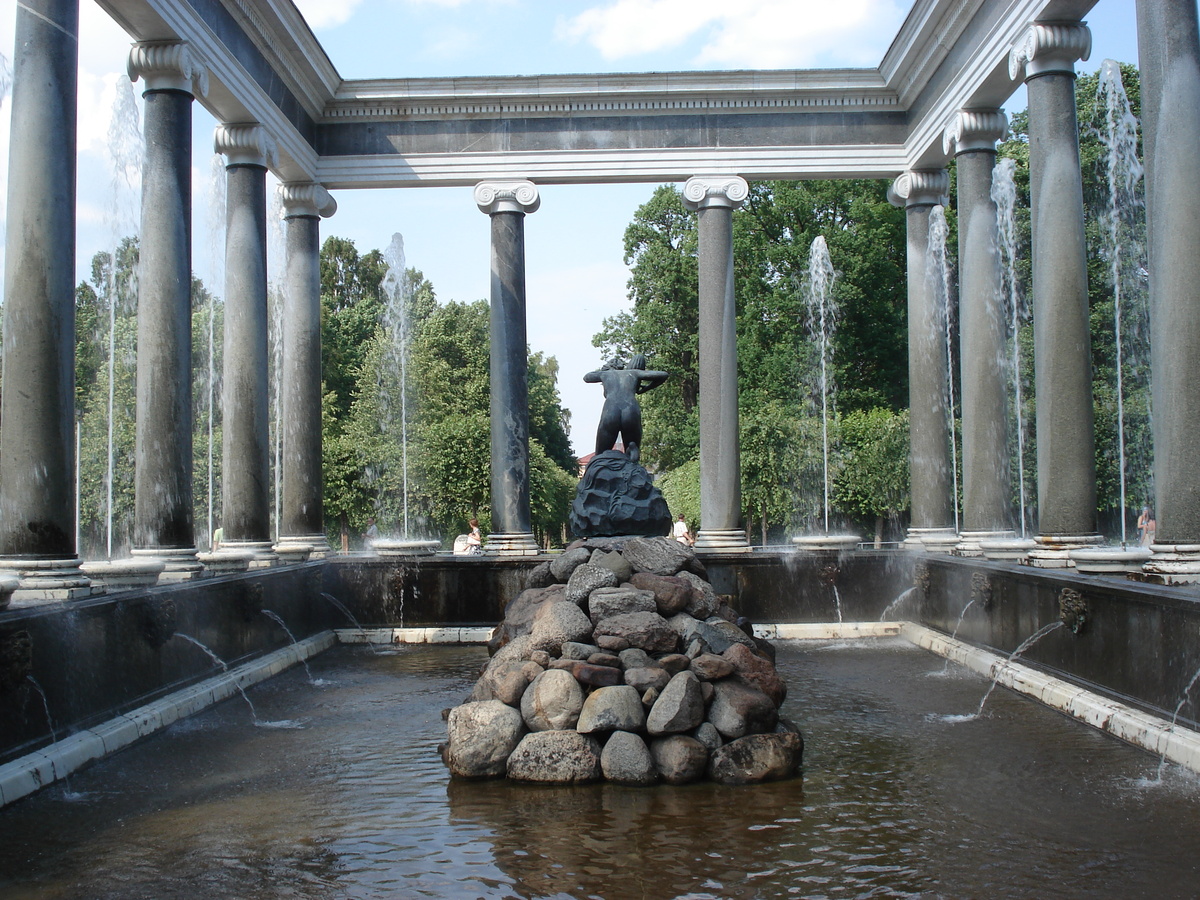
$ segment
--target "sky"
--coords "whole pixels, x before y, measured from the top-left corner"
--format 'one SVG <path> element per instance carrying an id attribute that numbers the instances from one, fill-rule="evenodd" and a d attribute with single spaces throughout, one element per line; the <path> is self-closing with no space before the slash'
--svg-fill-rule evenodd
<path id="1" fill-rule="evenodd" d="M 911 4 L 894 0 L 666 0 L 296 0 L 342 78 L 497 75 L 862 66 L 878 65 Z M 571 413 L 571 440 L 579 456 L 591 451 L 602 402 L 601 388 L 581 381 L 601 360 L 591 341 L 605 319 L 629 307 L 622 235 L 638 207 L 653 194 L 653 184 L 542 186 L 540 209 L 525 221 L 529 347 L 559 360 L 562 403 Z M 89 277 L 91 255 L 136 230 L 139 213 L 138 169 L 113 149 L 136 145 L 137 126 L 129 107 L 140 112 L 140 90 L 130 90 L 124 76 L 129 37 L 90 0 L 81 0 L 77 270 L 79 281 Z M 322 234 L 351 238 L 361 252 L 386 249 L 395 232 L 404 235 L 407 264 L 424 272 L 441 301 L 486 299 L 489 291 L 489 220 L 474 204 L 470 187 L 334 192 L 339 212 L 322 223 Z M 211 210 L 214 181 L 212 135 L 217 122 L 197 103 L 193 128 L 193 267 L 200 278 L 221 295 L 223 244 Z M 1076 71 L 1095 72 L 1104 58 L 1137 62 L 1134 0 L 1100 0 L 1087 19 L 1093 34 L 1093 52 Z M 0 0 L 0 87 L 6 79 L 13 48 L 16 0 Z M 0 226 L 5 218 L 9 132 L 8 103 L 0 111 Z M 1007 105 L 1009 113 L 1025 108 L 1023 89 Z M 275 240 L 269 269 L 275 277 L 281 257 Z"/>

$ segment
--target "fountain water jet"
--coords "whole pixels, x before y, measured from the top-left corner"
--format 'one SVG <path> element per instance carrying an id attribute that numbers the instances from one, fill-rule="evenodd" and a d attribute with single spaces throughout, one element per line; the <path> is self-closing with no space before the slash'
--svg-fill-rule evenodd
<path id="1" fill-rule="evenodd" d="M 1091 573 L 1122 573 L 1140 570 L 1151 554 L 1147 547 L 1128 548 L 1127 498 L 1130 482 L 1146 482 L 1138 487 L 1147 497 L 1153 495 L 1152 450 L 1144 439 L 1131 445 L 1127 403 L 1135 393 L 1146 403 L 1146 425 L 1141 435 L 1150 434 L 1149 329 L 1145 279 L 1145 248 L 1139 235 L 1144 225 L 1143 168 L 1138 156 L 1138 125 L 1123 86 L 1119 64 L 1110 59 L 1104 61 L 1099 74 L 1096 103 L 1102 121 L 1093 129 L 1104 151 L 1100 159 L 1106 203 L 1099 217 L 1102 245 L 1113 295 L 1113 320 L 1117 450 L 1120 522 L 1120 546 L 1091 548 L 1070 552 L 1078 570 Z"/>
<path id="2" fill-rule="evenodd" d="M 409 507 L 409 480 L 408 439 L 409 406 L 408 363 L 410 348 L 410 314 L 411 286 L 408 279 L 402 234 L 395 233 L 384 255 L 387 271 L 380 285 L 385 298 L 383 323 L 388 339 L 383 356 L 379 377 L 380 427 L 386 441 L 398 438 L 400 447 L 401 513 L 401 534 L 399 538 L 376 538 L 370 544 L 381 556 L 398 557 L 429 554 L 440 548 L 440 541 L 416 539 L 412 535 Z M 398 378 L 399 411 L 394 409 L 389 378 L 394 373 Z"/>
<path id="3" fill-rule="evenodd" d="M 930 263 L 928 275 L 932 282 L 936 309 L 946 348 L 946 365 L 945 392 L 948 430 L 951 444 L 951 459 L 950 457 L 955 536 L 961 532 L 958 471 L 959 459 L 958 454 L 955 404 L 953 336 L 954 320 L 951 293 L 952 274 L 946 246 L 949 230 L 943 205 L 935 205 L 931 211 L 929 221 L 929 247 Z"/>
<path id="4" fill-rule="evenodd" d="M 829 423 L 836 387 L 833 375 L 833 336 L 836 330 L 839 311 L 833 295 L 833 286 L 836 276 L 825 238 L 819 234 L 810 245 L 807 288 L 805 292 L 807 328 L 811 344 L 817 348 L 818 358 L 813 394 L 819 399 L 821 419 L 823 491 L 823 533 L 818 535 L 802 535 L 793 538 L 793 543 L 805 550 L 838 551 L 855 547 L 861 539 L 857 534 L 830 535 L 830 513 Z"/>

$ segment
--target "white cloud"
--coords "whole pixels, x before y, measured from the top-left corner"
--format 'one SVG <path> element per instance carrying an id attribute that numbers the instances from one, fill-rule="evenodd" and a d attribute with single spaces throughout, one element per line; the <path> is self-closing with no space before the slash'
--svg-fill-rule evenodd
<path id="1" fill-rule="evenodd" d="M 350 19 L 361 3 L 361 0 L 295 0 L 296 6 L 312 29 L 332 28 L 345 23 Z"/>
<path id="2" fill-rule="evenodd" d="M 805 67 L 826 64 L 876 65 L 904 15 L 906 4 L 893 0 L 746 0 L 734 5 L 714 0 L 617 0 L 602 6 L 595 6 L 572 17 L 559 20 L 556 34 L 559 39 L 590 44 L 606 59 L 619 59 L 695 45 L 694 64 L 754 68 Z"/>

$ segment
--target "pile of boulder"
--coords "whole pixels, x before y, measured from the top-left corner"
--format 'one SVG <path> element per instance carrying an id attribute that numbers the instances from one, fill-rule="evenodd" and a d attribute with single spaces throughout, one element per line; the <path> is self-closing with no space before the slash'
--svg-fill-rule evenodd
<path id="1" fill-rule="evenodd" d="M 466 703 L 447 711 L 448 742 L 439 749 L 452 775 L 471 778 L 504 776 L 528 782 L 579 783 L 603 779 L 626 785 L 683 784 L 707 777 L 719 782 L 742 784 L 785 778 L 797 772 L 804 745 L 797 727 L 778 715 L 788 689 L 775 670 L 773 646 L 754 636 L 749 621 L 741 619 L 706 579 L 703 565 L 690 548 L 666 537 L 654 538 L 589 538 L 535 569 L 528 588 L 510 602 L 489 643 L 490 658 Z"/>

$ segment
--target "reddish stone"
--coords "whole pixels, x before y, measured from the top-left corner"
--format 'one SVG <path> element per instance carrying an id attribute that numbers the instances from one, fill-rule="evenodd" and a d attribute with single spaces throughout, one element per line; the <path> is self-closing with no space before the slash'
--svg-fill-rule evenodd
<path id="1" fill-rule="evenodd" d="M 721 655 L 734 666 L 736 680 L 766 694 L 778 708 L 784 701 L 787 695 L 787 686 L 770 661 L 760 657 L 743 644 L 733 644 Z"/>

